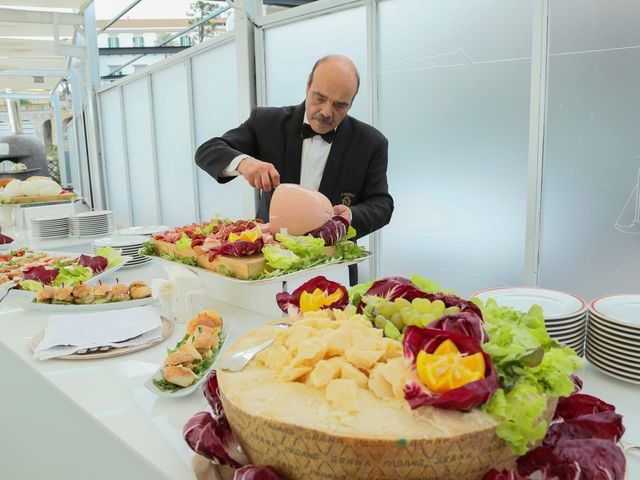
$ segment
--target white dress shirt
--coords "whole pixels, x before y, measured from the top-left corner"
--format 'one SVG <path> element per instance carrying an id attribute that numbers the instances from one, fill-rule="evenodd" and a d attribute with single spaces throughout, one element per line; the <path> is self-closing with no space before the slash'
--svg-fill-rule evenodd
<path id="1" fill-rule="evenodd" d="M 300 184 L 316 191 L 318 191 L 329 154 L 331 148 L 331 144 L 325 141 L 319 134 L 312 137 L 304 139 L 302 143 L 301 165 Z M 234 158 L 228 166 L 221 172 L 221 176 L 226 177 L 240 175 L 236 168 L 242 160 L 250 155 L 242 154 Z M 307 116 L 305 111 L 304 123 L 308 124 Z"/>

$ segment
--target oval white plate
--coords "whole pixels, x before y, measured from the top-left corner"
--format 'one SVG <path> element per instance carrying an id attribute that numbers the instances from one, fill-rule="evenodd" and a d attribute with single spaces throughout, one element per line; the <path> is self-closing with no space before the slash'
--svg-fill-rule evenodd
<path id="1" fill-rule="evenodd" d="M 88 304 L 84 305 L 80 304 L 53 304 L 39 303 L 32 301 L 24 305 L 29 308 L 45 312 L 56 313 L 77 313 L 95 311 L 100 311 L 117 310 L 138 307 L 148 305 L 156 302 L 156 299 L 150 297 L 141 299 L 117 302 L 112 302 L 97 304 Z"/>
<path id="2" fill-rule="evenodd" d="M 545 319 L 573 317 L 582 313 L 586 308 L 586 302 L 580 297 L 567 293 L 559 291 L 547 289 L 522 287 L 507 287 L 503 288 L 496 288 L 478 292 L 472 295 L 479 298 L 484 302 L 490 298 L 495 299 L 497 303 L 504 306 L 508 306 L 520 311 L 526 312 L 535 304 L 539 305 L 543 310 Z"/>
<path id="3" fill-rule="evenodd" d="M 184 397 L 189 395 L 198 389 L 202 384 L 211 370 L 215 368 L 219 359 L 223 353 L 223 349 L 226 347 L 231 327 L 231 321 L 224 321 L 221 338 L 223 338 L 218 350 L 216 359 L 212 364 L 195 383 L 187 387 L 182 388 L 174 392 L 159 390 L 153 382 L 153 380 L 161 380 L 164 378 L 163 374 L 162 367 L 158 368 L 151 377 L 148 378 L 144 385 L 147 389 L 158 396 L 174 398 Z"/>

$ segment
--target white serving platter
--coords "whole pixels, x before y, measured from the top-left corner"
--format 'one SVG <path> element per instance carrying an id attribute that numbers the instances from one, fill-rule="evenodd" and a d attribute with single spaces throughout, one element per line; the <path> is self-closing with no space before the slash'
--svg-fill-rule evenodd
<path id="1" fill-rule="evenodd" d="M 360 263 L 373 257 L 373 253 L 364 251 L 366 255 L 355 260 L 330 262 L 302 270 L 279 276 L 260 280 L 245 280 L 223 275 L 197 266 L 188 265 L 178 261 L 174 261 L 153 255 L 143 255 L 144 257 L 168 264 L 175 265 L 181 265 L 195 272 L 213 276 L 219 279 L 224 279 L 230 282 L 248 285 L 261 284 L 276 284 L 291 280 L 308 276 L 309 271 L 321 276 L 323 270 L 338 265 L 348 266 Z"/>
<path id="2" fill-rule="evenodd" d="M 55 314 L 70 313 L 79 313 L 101 311 L 118 310 L 139 307 L 155 303 L 156 299 L 150 297 L 140 299 L 116 302 L 111 302 L 96 304 L 55 304 L 39 303 L 34 300 L 25 305 L 31 309 Z"/>
<path id="3" fill-rule="evenodd" d="M 162 367 L 157 369 L 152 376 L 150 376 L 144 384 L 146 389 L 159 396 L 171 398 L 178 398 L 187 396 L 198 390 L 207 377 L 208 373 L 216 367 L 218 360 L 224 352 L 225 348 L 228 343 L 229 335 L 232 325 L 232 321 L 224 320 L 221 336 L 221 342 L 217 351 L 215 360 L 209 368 L 204 372 L 202 374 L 198 380 L 188 387 L 181 388 L 173 392 L 160 390 L 153 382 L 153 380 L 163 380 L 163 374 Z M 161 359 L 161 363 L 164 359 L 164 358 Z"/>

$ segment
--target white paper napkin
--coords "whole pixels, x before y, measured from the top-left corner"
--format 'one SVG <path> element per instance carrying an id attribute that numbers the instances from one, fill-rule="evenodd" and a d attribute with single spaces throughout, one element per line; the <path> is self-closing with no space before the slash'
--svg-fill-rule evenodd
<path id="1" fill-rule="evenodd" d="M 152 287 L 153 297 L 159 300 L 162 316 L 173 319 L 178 323 L 185 323 L 195 315 L 196 306 L 195 304 L 201 296 L 205 295 L 206 291 L 204 289 L 202 281 L 198 275 L 185 267 L 180 265 L 168 265 L 164 267 L 169 280 L 163 279 L 156 279 L 152 280 Z"/>
<path id="2" fill-rule="evenodd" d="M 161 338 L 162 334 L 162 325 L 159 312 L 155 307 L 149 305 L 136 308 L 113 311 L 107 311 L 84 314 L 68 314 L 51 316 L 44 333 L 43 339 L 35 349 L 34 358 L 42 360 L 68 355 L 82 349 L 104 346 L 120 347 L 145 344 Z"/>

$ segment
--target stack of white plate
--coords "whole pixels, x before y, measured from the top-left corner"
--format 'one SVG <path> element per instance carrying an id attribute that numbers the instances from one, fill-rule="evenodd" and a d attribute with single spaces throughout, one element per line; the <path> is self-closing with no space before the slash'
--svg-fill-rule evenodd
<path id="1" fill-rule="evenodd" d="M 603 296 L 592 300 L 589 305 L 589 318 L 586 348 L 586 357 L 594 366 L 603 372 L 616 378 L 630 382 L 640 384 L 640 294 L 617 294 Z"/>
<path id="2" fill-rule="evenodd" d="M 71 237 L 83 237 L 100 236 L 108 234 L 115 231 L 115 219 L 112 211 L 105 210 L 103 211 L 95 211 L 79 213 L 69 217 L 69 233 Z"/>
<path id="3" fill-rule="evenodd" d="M 144 243 L 148 241 L 148 237 L 142 236 L 113 236 L 94 240 L 92 243 L 92 250 L 95 255 L 100 248 L 108 246 L 120 251 L 122 256 L 128 256 L 133 257 L 121 268 L 126 268 L 143 264 L 150 261 L 151 257 L 144 257 L 139 255 L 139 251 L 142 247 Z"/>
<path id="4" fill-rule="evenodd" d="M 169 230 L 169 227 L 162 225 L 146 225 L 144 226 L 137 226 L 122 228 L 117 231 L 118 235 L 140 235 L 151 236 L 151 235 Z"/>
<path id="5" fill-rule="evenodd" d="M 47 239 L 64 238 L 68 237 L 70 232 L 69 215 L 59 215 L 55 216 L 49 216 L 31 219 L 32 235 L 33 239 Z"/>
<path id="6" fill-rule="evenodd" d="M 564 345 L 573 349 L 579 356 L 583 356 L 587 321 L 587 305 L 583 299 L 575 295 L 560 291 L 540 288 L 518 287 L 510 287 L 508 288 L 498 288 L 481 291 L 473 295 L 484 301 L 490 298 L 494 298 L 499 305 L 512 307 L 517 310 L 527 312 L 535 303 L 542 308 L 545 321 L 546 328 L 550 336 Z"/>

